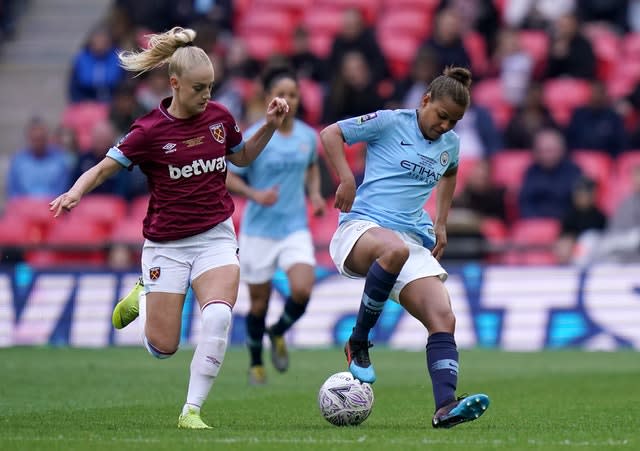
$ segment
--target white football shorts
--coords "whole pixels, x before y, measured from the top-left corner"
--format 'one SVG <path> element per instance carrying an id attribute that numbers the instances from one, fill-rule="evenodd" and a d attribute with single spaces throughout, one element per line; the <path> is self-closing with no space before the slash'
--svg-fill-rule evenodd
<path id="1" fill-rule="evenodd" d="M 314 247 L 310 232 L 306 230 L 299 230 L 282 239 L 272 239 L 246 235 L 241 232 L 239 237 L 240 251 L 240 276 L 242 281 L 251 284 L 260 284 L 270 281 L 278 268 L 286 272 L 293 264 L 307 264 L 315 267 Z"/>
<path id="2" fill-rule="evenodd" d="M 197 235 L 174 241 L 156 242 L 145 240 L 142 252 L 142 274 L 146 292 L 160 292 L 185 294 L 191 282 L 204 272 L 219 267 L 229 265 L 239 265 L 237 254 L 238 246 L 232 220 L 230 218 L 210 229 Z"/>
<path id="3" fill-rule="evenodd" d="M 414 234 L 404 232 L 394 231 L 406 244 L 410 252 L 409 258 L 404 265 L 390 294 L 390 298 L 398 303 L 401 290 L 409 283 L 420 278 L 435 276 L 439 278 L 444 282 L 448 277 L 447 273 L 427 248 L 423 246 L 420 238 Z M 351 278 L 360 278 L 364 277 L 348 270 L 345 266 L 345 262 L 358 239 L 369 229 L 381 226 L 371 221 L 361 220 L 354 220 L 341 223 L 333 236 L 330 245 L 330 255 L 340 273 Z"/>

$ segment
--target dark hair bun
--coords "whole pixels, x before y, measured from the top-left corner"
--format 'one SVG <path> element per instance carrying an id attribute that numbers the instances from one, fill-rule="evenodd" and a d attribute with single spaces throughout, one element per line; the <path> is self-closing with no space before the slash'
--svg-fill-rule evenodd
<path id="1" fill-rule="evenodd" d="M 471 72 L 467 69 L 462 67 L 455 67 L 449 66 L 444 69 L 443 74 L 447 77 L 453 78 L 462 84 L 467 88 L 469 88 L 471 84 L 472 80 L 472 76 Z"/>
<path id="2" fill-rule="evenodd" d="M 280 79 L 285 78 L 291 79 L 297 82 L 297 78 L 294 71 L 290 67 L 286 65 L 278 65 L 276 66 L 268 67 L 264 72 L 262 76 L 262 83 L 265 91 L 269 91 L 275 82 Z"/>

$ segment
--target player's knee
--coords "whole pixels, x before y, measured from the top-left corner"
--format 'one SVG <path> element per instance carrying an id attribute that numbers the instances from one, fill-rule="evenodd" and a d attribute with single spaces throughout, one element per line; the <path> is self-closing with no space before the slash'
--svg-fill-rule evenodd
<path id="1" fill-rule="evenodd" d="M 251 299 L 250 312 L 253 315 L 257 317 L 262 317 L 266 315 L 268 306 L 268 301 L 261 299 Z"/>
<path id="2" fill-rule="evenodd" d="M 176 353 L 178 349 L 178 344 L 168 345 L 161 340 L 159 341 L 155 341 L 145 336 L 144 339 L 144 343 L 145 347 L 150 354 L 154 357 L 160 359 L 166 359 L 170 357 Z"/>
<path id="3" fill-rule="evenodd" d="M 232 320 L 232 312 L 231 307 L 228 303 L 221 301 L 215 301 L 205 305 L 202 311 L 202 332 L 208 336 L 226 339 Z"/>
<path id="4" fill-rule="evenodd" d="M 407 260 L 409 258 L 410 252 L 409 248 L 405 244 L 400 242 L 389 245 L 385 251 L 386 256 L 388 260 L 390 260 L 391 264 L 395 266 L 402 266 Z"/>
<path id="5" fill-rule="evenodd" d="M 293 287 L 291 293 L 291 298 L 297 303 L 302 305 L 306 305 L 311 295 L 311 287 L 302 286 L 300 287 Z"/>

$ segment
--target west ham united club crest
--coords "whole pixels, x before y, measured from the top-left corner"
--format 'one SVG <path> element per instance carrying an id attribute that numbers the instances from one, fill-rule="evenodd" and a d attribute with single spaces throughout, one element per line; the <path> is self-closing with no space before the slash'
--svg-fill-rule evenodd
<path id="1" fill-rule="evenodd" d="M 159 267 L 151 267 L 149 271 L 149 276 L 151 280 L 156 280 L 160 277 L 161 273 L 161 268 Z"/>
<path id="2" fill-rule="evenodd" d="M 210 124 L 209 129 L 215 141 L 221 144 L 224 144 L 226 136 L 224 127 L 222 123 L 217 123 L 212 125 L 211 126 Z"/>

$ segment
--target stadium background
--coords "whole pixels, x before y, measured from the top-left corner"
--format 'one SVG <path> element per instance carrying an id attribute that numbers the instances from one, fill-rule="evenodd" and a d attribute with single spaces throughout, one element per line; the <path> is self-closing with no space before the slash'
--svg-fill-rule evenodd
<path id="1" fill-rule="evenodd" d="M 638 1 L 559 1 L 550 10 L 528 13 L 523 5 L 549 2 L 402 0 L 271 0 L 209 1 L 1 0 L 0 88 L 4 105 L 0 111 L 2 210 L 0 221 L 0 346 L 53 344 L 83 347 L 138 344 L 134 326 L 116 334 L 110 327 L 110 309 L 137 277 L 142 222 L 146 207 L 144 180 L 135 173 L 108 192 L 87 196 L 73 213 L 55 222 L 46 208 L 53 195 L 10 195 L 7 185 L 11 162 L 26 143 L 25 130 L 34 115 L 43 119 L 50 129 L 50 140 L 68 160 L 70 181 L 74 166 L 88 155 L 101 124 L 110 120 L 114 139 L 167 89 L 159 77 L 115 78 L 113 82 L 84 85 L 79 81 L 96 63 L 84 48 L 91 34 L 106 32 L 117 48 L 133 48 L 144 43 L 146 34 L 180 24 L 198 29 L 198 44 L 211 53 L 219 80 L 213 97 L 226 104 L 245 127 L 257 118 L 264 105 L 257 77 L 264 66 L 288 61 L 296 65 L 302 84 L 302 118 L 317 128 L 348 115 L 364 114 L 378 108 L 403 107 L 425 90 L 429 79 L 448 63 L 469 64 L 474 74 L 472 120 L 465 122 L 457 196 L 462 199 L 468 178 L 483 161 L 489 165 L 491 184 L 503 198 L 502 216 L 476 212 L 469 221 L 469 205 L 456 205 L 446 263 L 452 275 L 448 283 L 458 317 L 458 339 L 461 347 L 483 346 L 522 350 L 576 346 L 592 349 L 640 348 L 639 249 L 634 247 L 622 262 L 616 259 L 593 265 L 580 264 L 578 246 L 566 262 L 555 245 L 563 232 L 562 217 L 522 217 L 518 198 L 527 168 L 534 158 L 531 148 L 510 148 L 519 125 L 509 126 L 522 110 L 525 94 L 539 89 L 541 104 L 531 109 L 545 112 L 567 139 L 569 157 L 596 183 L 596 204 L 610 218 L 633 189 L 633 169 L 640 161 L 640 24 Z M 307 314 L 289 334 L 294 347 L 323 347 L 342 344 L 355 314 L 362 283 L 336 277 L 326 250 L 337 221 L 335 210 L 322 218 L 310 218 L 319 263 L 318 282 Z M 391 302 L 375 331 L 377 342 L 414 350 L 424 345 L 424 330 Z M 592 88 L 604 85 L 607 96 L 604 143 L 620 137 L 620 145 L 604 148 L 570 142 L 570 128 L 597 129 L 599 122 L 580 122 L 573 113 L 590 105 Z M 564 65 L 550 59 L 555 41 L 553 15 L 570 11 L 580 18 L 580 32 L 590 50 Z M 346 10 L 359 10 L 367 29 L 355 39 L 340 36 Z M 244 342 L 243 318 L 248 302 L 244 286 L 235 313 L 233 344 Z M 191 302 L 184 313 L 184 341 L 194 343 L 198 333 Z M 279 315 L 287 283 L 279 275 L 270 316 Z M 460 28 L 446 46 L 437 35 L 436 17 L 445 17 L 444 31 Z M 362 147 L 346 149 L 354 172 L 362 174 Z M 330 199 L 336 184 L 330 169 L 323 167 L 324 194 Z M 606 136 L 613 124 L 623 124 L 623 132 Z M 237 198 L 236 227 L 245 201 Z M 348 12 L 351 22 L 359 14 Z"/>

